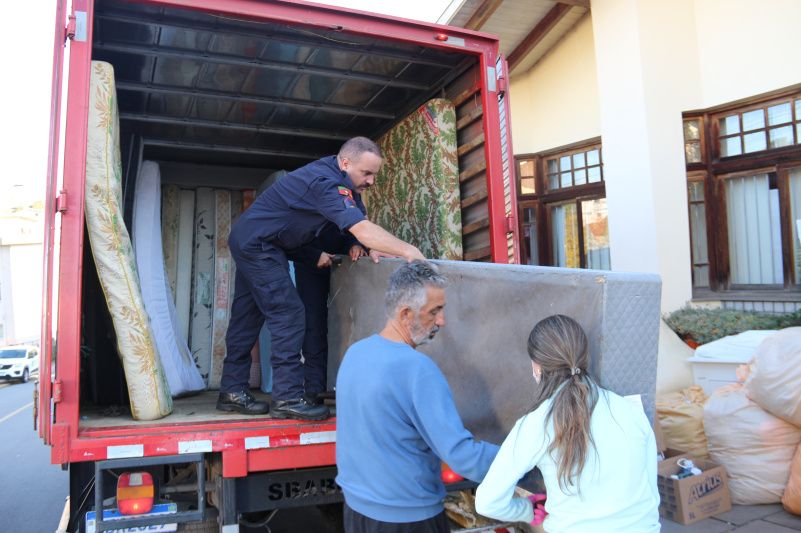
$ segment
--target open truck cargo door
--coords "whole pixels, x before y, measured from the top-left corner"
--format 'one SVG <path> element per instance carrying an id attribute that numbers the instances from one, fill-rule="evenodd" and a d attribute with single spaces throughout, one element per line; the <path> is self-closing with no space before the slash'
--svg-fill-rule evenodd
<path id="1" fill-rule="evenodd" d="M 496 67 L 498 104 L 499 114 L 501 153 L 503 164 L 502 170 L 504 193 L 504 207 L 506 222 L 508 263 L 520 264 L 521 259 L 519 242 L 519 230 L 517 220 L 517 196 L 514 152 L 512 142 L 508 62 L 502 54 L 497 58 Z"/>
<path id="2" fill-rule="evenodd" d="M 34 422 L 45 443 L 50 444 L 52 404 L 52 390 L 55 332 L 53 328 L 54 291 L 53 280 L 54 264 L 56 260 L 54 252 L 58 238 L 59 214 L 59 168 L 61 164 L 61 119 L 63 111 L 62 100 L 62 89 L 66 79 L 64 68 L 65 51 L 70 34 L 74 32 L 73 19 L 67 19 L 67 0 L 57 0 L 55 21 L 53 62 L 51 86 L 51 112 L 50 121 L 45 205 L 46 221 L 44 226 L 43 247 L 43 291 L 39 375 Z"/>
<path id="3" fill-rule="evenodd" d="M 91 50 L 92 16 L 93 3 L 89 0 L 72 0 L 69 17 L 65 20 L 67 1 L 62 0 L 57 8 L 50 151 L 46 204 L 45 269 L 45 306 L 43 315 L 40 410 L 39 419 L 43 439 L 52 445 L 52 463 L 68 463 L 70 427 L 76 427 L 78 419 L 79 387 L 64 386 L 69 383 L 79 383 L 80 350 L 81 282 L 83 247 L 83 207 Z M 62 84 L 67 80 L 65 135 L 63 149 L 59 143 L 62 108 Z M 63 172 L 58 174 L 59 163 L 63 158 Z"/>

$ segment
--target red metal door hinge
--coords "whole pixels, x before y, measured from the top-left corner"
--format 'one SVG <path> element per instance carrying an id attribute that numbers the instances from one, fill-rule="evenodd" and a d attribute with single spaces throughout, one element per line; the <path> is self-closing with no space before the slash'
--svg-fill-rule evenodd
<path id="1" fill-rule="evenodd" d="M 512 215 L 510 215 L 506 217 L 506 233 L 514 233 L 515 230 L 517 226 L 516 217 Z"/>
<path id="2" fill-rule="evenodd" d="M 498 78 L 497 83 L 497 88 L 499 97 L 502 97 L 506 93 L 508 88 L 508 84 L 506 78 L 502 76 Z"/>
<path id="3" fill-rule="evenodd" d="M 62 383 L 60 379 L 56 379 L 53 383 L 52 392 L 52 399 L 54 404 L 62 401 Z"/>
<path id="4" fill-rule="evenodd" d="M 65 41 L 75 38 L 76 28 L 76 18 L 74 14 L 68 15 L 68 20 L 67 25 L 65 28 L 64 42 Z"/>
<path id="5" fill-rule="evenodd" d="M 56 198 L 56 211 L 63 214 L 67 211 L 67 198 L 68 200 L 67 192 L 62 190 Z"/>

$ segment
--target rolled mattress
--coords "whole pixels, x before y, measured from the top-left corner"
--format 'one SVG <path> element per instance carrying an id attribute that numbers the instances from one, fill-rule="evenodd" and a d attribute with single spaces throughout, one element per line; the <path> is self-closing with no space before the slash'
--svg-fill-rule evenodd
<path id="1" fill-rule="evenodd" d="M 166 275 L 162 247 L 160 206 L 161 188 L 161 179 L 158 164 L 152 161 L 146 161 L 142 164 L 137 180 L 135 191 L 133 221 L 134 250 L 141 281 L 142 296 L 172 395 L 177 396 L 205 389 L 205 383 L 193 360 L 186 341 L 181 334 L 181 326 Z"/>
<path id="2" fill-rule="evenodd" d="M 172 410 L 172 400 L 169 388 L 144 306 L 131 241 L 123 220 L 121 177 L 122 171 L 119 142 L 119 121 L 113 71 L 111 64 L 93 61 L 91 74 L 86 163 L 85 215 L 93 256 L 115 329 L 119 354 L 126 378 L 132 415 L 136 420 L 152 420 L 167 416 Z"/>

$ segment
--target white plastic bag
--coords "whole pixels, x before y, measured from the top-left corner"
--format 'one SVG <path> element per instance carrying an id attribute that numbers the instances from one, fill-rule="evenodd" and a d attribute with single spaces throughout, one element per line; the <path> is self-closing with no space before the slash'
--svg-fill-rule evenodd
<path id="1" fill-rule="evenodd" d="M 704 426 L 708 441 L 708 450 L 712 461 L 725 467 L 730 479 L 729 486 L 733 504 L 745 505 L 779 503 L 788 480 L 790 463 L 795 449 L 801 439 L 801 429 L 768 413 L 747 397 L 745 387 L 741 384 L 733 384 L 719 389 L 710 397 L 704 408 Z"/>
<path id="2" fill-rule="evenodd" d="M 761 407 L 772 414 L 801 428 L 801 326 L 782 330 L 763 341 L 756 350 L 751 366 L 751 371 L 746 383 L 748 396 Z"/>
<path id="3" fill-rule="evenodd" d="M 707 442 L 703 424 L 703 406 L 707 399 L 701 386 L 695 385 L 680 391 L 661 395 L 657 397 L 656 408 L 666 447 L 686 452 L 700 459 L 708 459 Z"/>

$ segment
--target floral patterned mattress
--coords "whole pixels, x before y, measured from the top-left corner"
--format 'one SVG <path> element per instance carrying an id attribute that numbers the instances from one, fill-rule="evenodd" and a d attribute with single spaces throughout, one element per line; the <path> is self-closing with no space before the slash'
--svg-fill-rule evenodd
<path id="1" fill-rule="evenodd" d="M 427 258 L 462 260 L 462 233 L 457 151 L 456 115 L 453 104 L 447 99 L 433 99 L 419 108 L 395 126 L 377 141 L 384 154 L 384 163 L 374 186 L 364 195 L 369 218 L 400 238 L 417 246 Z"/>
<path id="2" fill-rule="evenodd" d="M 143 302 L 131 241 L 122 217 L 121 161 L 119 139 L 119 122 L 113 68 L 106 62 L 92 62 L 87 142 L 85 208 L 86 223 L 93 256 L 115 329 L 119 354 L 125 373 L 133 418 L 140 420 L 154 420 L 168 415 L 172 410 L 172 398 Z"/>

